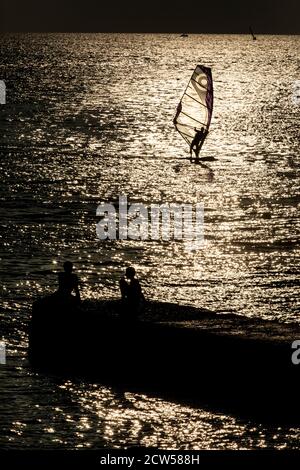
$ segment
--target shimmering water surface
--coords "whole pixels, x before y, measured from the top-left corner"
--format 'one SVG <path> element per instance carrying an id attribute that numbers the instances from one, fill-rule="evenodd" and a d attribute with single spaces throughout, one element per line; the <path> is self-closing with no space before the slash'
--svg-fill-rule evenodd
<path id="1" fill-rule="evenodd" d="M 132 445 L 157 446 L 164 448 L 227 449 L 267 447 L 299 448 L 299 429 L 270 427 L 140 394 L 124 393 L 96 384 L 68 381 L 35 373 L 26 362 L 27 326 L 32 300 L 56 289 L 56 272 L 66 258 L 74 261 L 81 280 L 83 298 L 105 298 L 118 296 L 118 278 L 126 265 L 134 263 L 148 298 L 204 307 L 220 312 L 234 312 L 249 316 L 299 322 L 299 126 L 300 108 L 293 94 L 295 80 L 299 79 L 299 59 L 300 39 L 296 36 L 261 36 L 254 42 L 247 36 L 192 35 L 187 38 L 170 35 L 47 34 L 2 36 L 0 44 L 0 78 L 7 82 L 7 104 L 0 107 L 1 199 L 1 336 L 8 344 L 8 364 L 0 367 L 1 448 L 35 448 L 124 447 Z M 120 194 L 128 195 L 129 202 L 158 203 L 205 203 L 205 243 L 201 250 L 187 252 L 183 241 L 98 241 L 95 230 L 97 205 L 103 201 L 117 201 Z M 215 93 L 215 105 L 210 134 L 201 153 L 216 160 L 201 168 L 179 158 L 188 156 L 187 146 L 173 128 L 172 119 L 178 101 L 197 62 L 212 67 Z"/>

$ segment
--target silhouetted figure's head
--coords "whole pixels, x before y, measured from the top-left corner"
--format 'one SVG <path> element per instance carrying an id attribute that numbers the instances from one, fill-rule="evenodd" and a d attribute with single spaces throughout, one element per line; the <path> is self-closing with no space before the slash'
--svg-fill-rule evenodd
<path id="1" fill-rule="evenodd" d="M 69 261 L 66 261 L 64 264 L 64 271 L 67 273 L 71 273 L 73 269 L 73 263 Z"/>
<path id="2" fill-rule="evenodd" d="M 128 267 L 126 270 L 126 277 L 130 279 L 133 279 L 135 275 L 135 269 L 132 267 Z"/>

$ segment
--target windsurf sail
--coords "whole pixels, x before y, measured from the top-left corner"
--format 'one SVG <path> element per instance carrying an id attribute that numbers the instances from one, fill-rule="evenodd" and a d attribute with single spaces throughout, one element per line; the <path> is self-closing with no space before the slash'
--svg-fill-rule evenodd
<path id="1" fill-rule="evenodd" d="M 190 79 L 182 97 L 177 107 L 176 113 L 173 120 L 176 129 L 187 143 L 190 147 L 196 135 L 204 127 L 204 135 L 203 142 L 208 133 L 211 121 L 213 108 L 213 86 L 211 69 L 202 65 L 197 65 Z"/>
<path id="2" fill-rule="evenodd" d="M 256 40 L 256 38 L 253 31 L 251 26 L 249 26 L 249 31 L 252 36 L 252 39 L 255 40 Z"/>

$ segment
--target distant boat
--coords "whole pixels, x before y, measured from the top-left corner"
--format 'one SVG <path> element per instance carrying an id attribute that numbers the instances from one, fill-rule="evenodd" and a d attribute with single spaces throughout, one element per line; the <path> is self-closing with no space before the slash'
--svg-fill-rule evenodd
<path id="1" fill-rule="evenodd" d="M 211 69 L 202 65 L 197 65 L 190 79 L 183 95 L 177 107 L 176 113 L 173 122 L 177 131 L 190 147 L 200 129 L 203 129 L 203 136 L 200 149 L 208 133 L 211 121 L 213 108 L 213 85 Z"/>
<path id="2" fill-rule="evenodd" d="M 251 35 L 252 35 L 252 39 L 255 40 L 256 40 L 256 36 L 255 36 L 251 27 L 252 26 L 249 26 L 249 30 Z"/>
<path id="3" fill-rule="evenodd" d="M 183 33 L 179 36 L 182 37 L 188 37 L 188 34 L 187 33 Z"/>

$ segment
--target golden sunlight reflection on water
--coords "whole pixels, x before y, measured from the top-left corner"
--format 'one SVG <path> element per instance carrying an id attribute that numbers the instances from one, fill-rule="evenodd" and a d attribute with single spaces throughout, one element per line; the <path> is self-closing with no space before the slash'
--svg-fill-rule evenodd
<path id="1" fill-rule="evenodd" d="M 84 384 L 79 386 L 67 382 L 63 388 L 68 390 L 84 412 L 84 432 L 93 432 L 93 427 L 98 426 L 97 433 L 99 441 L 104 442 L 107 447 L 123 448 L 139 445 L 164 449 L 241 449 L 274 447 L 278 448 L 285 448 L 286 444 L 282 438 L 282 427 L 267 429 L 260 425 L 236 419 L 222 414 L 181 405 L 145 395 Z M 300 433 L 295 429 L 291 434 L 291 442 L 296 443 Z M 90 442 L 88 436 L 86 441 Z M 81 424 L 79 429 L 83 429 Z"/>
<path id="2" fill-rule="evenodd" d="M 298 75 L 299 36 L 262 36 L 254 43 L 245 36 L 191 35 L 183 41 L 176 35 L 81 35 L 48 35 L 7 36 L 1 43 L 0 72 L 8 85 L 11 102 L 1 109 L 0 131 L 1 207 L 1 325 L 10 350 L 12 365 L 0 370 L 1 381 L 0 420 L 5 432 L 0 443 L 9 448 L 60 448 L 150 446 L 173 449 L 299 448 L 299 429 L 270 427 L 136 393 L 122 393 L 108 387 L 74 382 L 59 383 L 59 379 L 32 373 L 23 360 L 27 345 L 27 324 L 33 299 L 57 289 L 57 273 L 65 259 L 72 259 L 80 279 L 83 298 L 102 299 L 119 297 L 118 280 L 125 266 L 134 263 L 147 298 L 194 305 L 220 312 L 232 312 L 250 316 L 299 322 L 299 109 L 291 101 L 292 86 Z M 204 203 L 204 246 L 199 251 L 187 252 L 182 241 L 124 240 L 100 242 L 95 233 L 97 205 L 101 202 L 117 202 L 120 194 L 128 195 L 129 202 L 194 204 L 197 200 Z M 173 112 L 197 62 L 212 66 L 215 94 L 214 111 L 210 134 L 203 148 L 203 156 L 216 158 L 205 166 L 192 165 L 181 157 L 188 157 L 188 148 L 172 126 Z"/>
<path id="3" fill-rule="evenodd" d="M 66 256 L 73 259 L 82 278 L 84 296 L 102 297 L 115 295 L 116 280 L 125 265 L 135 261 L 141 278 L 150 296 L 159 299 L 167 298 L 216 310 L 233 311 L 250 316 L 275 317 L 295 321 L 298 305 L 287 305 L 282 294 L 288 281 L 292 297 L 296 266 L 294 252 L 297 248 L 297 226 L 293 219 L 298 217 L 297 175 L 299 171 L 297 145 L 299 108 L 291 106 L 288 94 L 296 74 L 297 55 L 289 52 L 297 50 L 297 37 L 263 37 L 255 46 L 242 36 L 192 36 L 180 44 L 175 36 L 159 36 L 121 35 L 113 39 L 106 35 L 83 36 L 81 45 L 74 51 L 74 42 L 62 37 L 52 37 L 49 44 L 42 44 L 48 68 L 58 52 L 67 57 L 68 69 L 57 69 L 50 77 L 46 71 L 37 67 L 31 79 L 35 84 L 34 97 L 40 101 L 35 120 L 31 119 L 30 108 L 19 106 L 18 111 L 5 108 L 10 125 L 4 128 L 6 146 L 13 157 L 5 161 L 4 193 L 8 211 L 4 216 L 8 252 L 15 253 L 14 267 L 6 255 L 2 260 L 5 271 L 16 270 L 31 282 L 30 289 L 10 278 L 5 279 L 6 296 L 38 294 L 55 288 L 55 275 L 50 273 L 44 279 L 37 273 L 49 269 L 49 257 L 56 260 L 58 269 Z M 129 242 L 101 243 L 95 237 L 95 210 L 100 201 L 117 201 L 119 194 L 127 194 L 131 202 L 156 203 L 204 203 L 206 245 L 197 253 L 187 257 L 182 243 Z M 172 126 L 173 112 L 197 60 L 212 66 L 215 92 L 214 112 L 210 135 L 203 149 L 203 156 L 213 156 L 217 160 L 204 167 L 194 166 L 181 159 L 189 151 Z M 32 100 L 32 88 L 22 88 L 15 93 L 28 100 Z M 202 282 L 188 270 L 195 263 L 199 264 Z M 45 91 L 53 100 L 50 114 L 44 106 Z M 29 40 L 27 53 L 31 55 L 30 46 L 44 40 L 38 36 Z M 171 293 L 168 278 L 177 278 Z M 12 224 L 16 231 L 16 237 L 8 234 Z M 95 52 L 92 59 L 89 54 L 91 43 Z M 14 139 L 17 135 L 19 141 L 16 149 Z M 283 78 L 281 69 L 288 71 Z"/>

